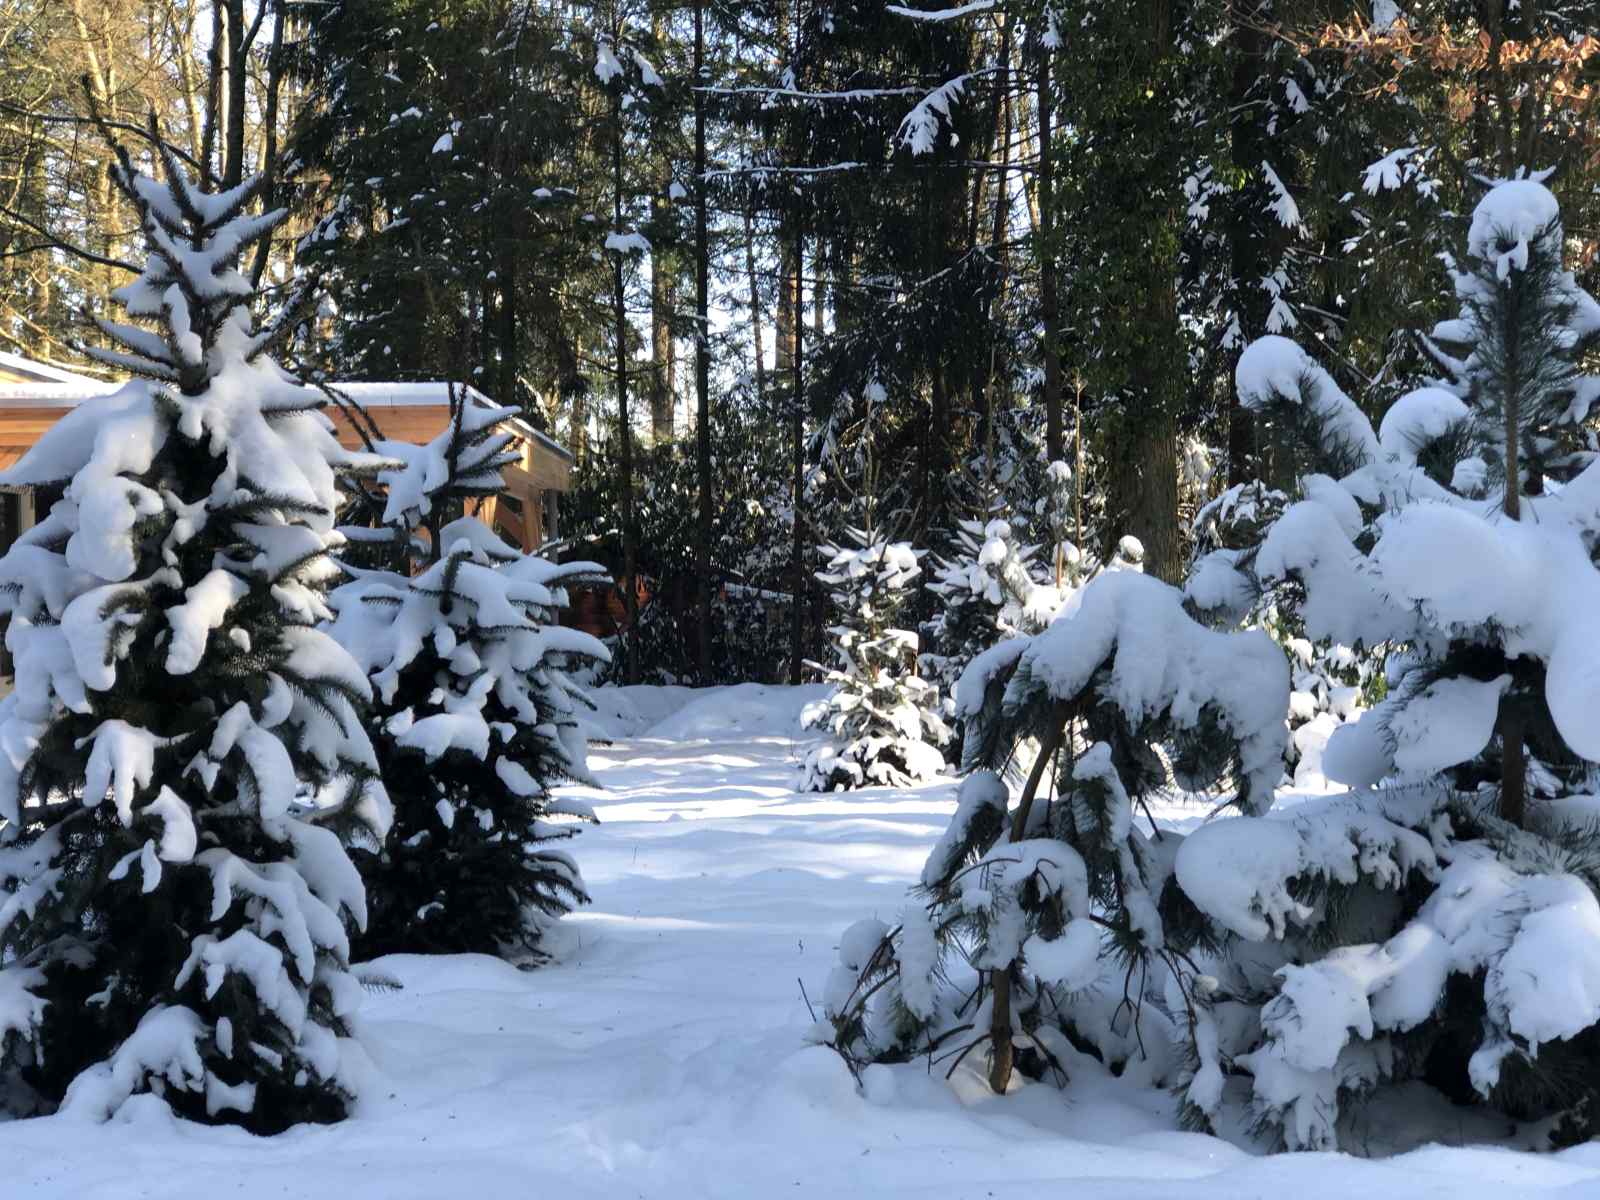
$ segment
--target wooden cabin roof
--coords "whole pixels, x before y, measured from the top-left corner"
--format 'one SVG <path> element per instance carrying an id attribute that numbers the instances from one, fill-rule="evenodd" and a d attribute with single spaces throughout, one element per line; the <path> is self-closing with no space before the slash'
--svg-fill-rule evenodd
<path id="1" fill-rule="evenodd" d="M 0 352 L 0 385 L 41 383 L 70 384 L 89 386 L 98 386 L 98 381 L 65 370 L 59 367 L 7 352 Z"/>
<path id="2" fill-rule="evenodd" d="M 13 465 L 59 417 L 87 399 L 113 391 L 119 386 L 57 371 L 58 379 L 8 379 L 4 359 L 17 357 L 0 355 L 0 470 Z M 331 385 L 365 410 L 386 439 L 425 443 L 444 430 L 449 418 L 450 383 L 443 381 L 335 383 Z M 564 492 L 570 490 L 573 459 L 571 452 L 521 418 L 512 418 L 504 424 L 519 437 L 523 463 L 506 469 L 507 481 L 515 493 L 536 489 Z M 344 444 L 357 447 L 362 441 L 345 415 L 330 406 L 329 411 Z M 493 402 L 470 385 L 466 390 L 468 402 L 489 407 Z M 56 369 L 33 364 L 49 372 Z"/>

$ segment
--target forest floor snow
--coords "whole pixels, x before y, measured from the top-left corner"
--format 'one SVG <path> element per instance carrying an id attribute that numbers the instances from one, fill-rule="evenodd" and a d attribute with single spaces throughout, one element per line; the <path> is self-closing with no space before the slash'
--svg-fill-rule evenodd
<path id="1" fill-rule="evenodd" d="M 1433 1143 L 1383 1160 L 1324 1154 L 1259 1156 L 1220 1139 L 1174 1131 L 1171 1098 L 1078 1061 L 1066 1092 L 1036 1083 L 997 1099 L 967 1067 L 949 1082 L 922 1064 L 870 1069 L 864 1095 L 836 1055 L 802 1041 L 811 1022 L 800 981 L 816 996 L 833 962 L 838 933 L 864 915 L 892 919 L 953 807 L 954 784 L 804 796 L 791 791 L 804 738 L 794 722 L 813 689 L 745 688 L 605 690 L 597 729 L 620 740 L 591 751 L 603 790 L 574 789 L 594 802 L 602 822 L 573 843 L 595 903 L 561 924 L 559 962 L 529 973 L 485 957 L 389 957 L 372 965 L 404 986 L 368 996 L 358 1026 L 377 1076 L 356 1117 L 334 1127 L 305 1126 L 268 1140 L 143 1114 L 133 1121 L 92 1128 L 60 1117 L 0 1124 L 1 1195 L 53 1200 L 219 1197 L 372 1200 L 683 1197 L 888 1196 L 986 1197 L 1067 1187 L 1074 1196 L 1123 1200 L 1393 1197 L 1600 1197 L 1600 1143 L 1549 1156 Z M 1491 1134 L 1464 1125 L 1439 1142 L 1473 1142 Z M 1374 1114 L 1374 1129 L 1391 1127 L 1390 1114 Z"/>

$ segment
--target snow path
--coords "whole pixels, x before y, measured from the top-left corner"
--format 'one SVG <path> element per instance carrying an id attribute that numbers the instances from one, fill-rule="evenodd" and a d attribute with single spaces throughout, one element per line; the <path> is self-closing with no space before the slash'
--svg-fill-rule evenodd
<path id="1" fill-rule="evenodd" d="M 796 745 L 789 737 L 743 735 L 720 741 L 637 740 L 595 749 L 591 760 L 607 790 L 589 793 L 604 823 L 574 843 L 596 903 L 564 925 L 564 962 L 527 974 L 485 957 L 383 959 L 405 989 L 368 998 L 361 1029 L 380 1076 L 359 1116 L 337 1127 L 303 1127 L 271 1140 L 145 1114 L 131 1122 L 93 1128 L 59 1118 L 0 1124 L 0 1152 L 8 1166 L 0 1196 L 117 1200 L 145 1197 L 290 1197 L 388 1200 L 604 1197 L 938 1196 L 943 1200 L 1033 1191 L 1122 1200 L 1393 1197 L 1600 1197 L 1600 1145 L 1549 1156 L 1432 1147 L 1379 1162 L 1332 1155 L 1253 1157 L 1220 1140 L 1172 1131 L 1168 1099 L 1079 1064 L 1067 1093 L 1032 1085 L 1001 1101 L 959 1076 L 954 1089 L 918 1065 L 872 1071 L 864 1098 L 831 1052 L 801 1044 L 809 1020 L 796 979 L 819 991 L 840 930 L 863 915 L 892 919 L 953 805 L 953 786 L 815 797 L 791 793 Z"/>

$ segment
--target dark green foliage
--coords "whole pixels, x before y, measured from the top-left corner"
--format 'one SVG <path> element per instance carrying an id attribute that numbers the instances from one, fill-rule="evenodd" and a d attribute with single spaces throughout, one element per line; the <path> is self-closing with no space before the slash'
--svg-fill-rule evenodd
<path id="1" fill-rule="evenodd" d="M 312 359 L 350 379 L 411 380 L 467 376 L 502 402 L 543 419 L 530 388 L 566 400 L 587 390 L 576 345 L 597 314 L 571 305 L 562 290 L 592 267 L 587 251 L 598 247 L 603 231 L 578 200 L 587 131 L 568 101 L 590 71 L 583 50 L 542 7 L 488 0 L 443 6 L 423 0 L 339 0 L 335 3 L 291 3 L 306 22 L 304 52 L 294 58 L 312 95 L 295 136 L 301 178 L 321 182 L 302 202 L 333 215 L 342 237 L 305 246 L 305 259 L 324 270 L 338 314 L 332 341 L 313 347 Z"/>

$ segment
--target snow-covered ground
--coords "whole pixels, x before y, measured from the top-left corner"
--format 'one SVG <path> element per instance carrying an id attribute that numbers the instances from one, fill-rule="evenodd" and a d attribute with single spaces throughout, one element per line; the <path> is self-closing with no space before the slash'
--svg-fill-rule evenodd
<path id="1" fill-rule="evenodd" d="M 405 986 L 370 996 L 360 1026 L 377 1074 L 359 1116 L 336 1127 L 304 1127 L 273 1139 L 180 1123 L 149 1109 L 127 1122 L 97 1128 L 57 1118 L 0 1124 L 1 1196 L 117 1200 L 141 1197 L 362 1198 L 637 1197 L 924 1196 L 981 1198 L 1019 1192 L 1098 1198 L 1321 1198 L 1600 1196 L 1600 1144 L 1548 1156 L 1434 1145 L 1380 1161 L 1321 1154 L 1256 1156 L 1218 1139 L 1173 1131 L 1170 1099 L 1078 1060 L 1067 1092 L 1030 1084 L 1001 1100 L 965 1071 L 950 1083 L 920 1064 L 869 1070 L 865 1096 L 833 1053 L 802 1043 L 810 1022 L 800 981 L 815 995 L 832 964 L 837 934 L 860 916 L 892 917 L 953 805 L 953 785 L 823 796 L 793 794 L 799 708 L 814 690 L 744 687 L 705 694 L 670 688 L 603 692 L 598 727 L 622 739 L 591 754 L 605 791 L 590 794 L 604 823 L 574 843 L 596 903 L 564 924 L 562 962 L 528 974 L 486 957 L 390 958 L 375 964 Z M 1394 1111 L 1372 1113 L 1374 1145 L 1382 1146 L 1405 1096 Z M 1476 1140 L 1493 1132 L 1463 1123 L 1449 1140 Z"/>

